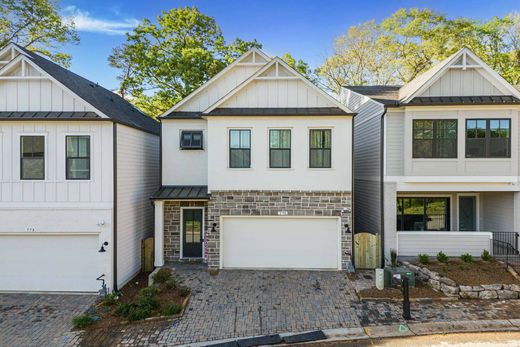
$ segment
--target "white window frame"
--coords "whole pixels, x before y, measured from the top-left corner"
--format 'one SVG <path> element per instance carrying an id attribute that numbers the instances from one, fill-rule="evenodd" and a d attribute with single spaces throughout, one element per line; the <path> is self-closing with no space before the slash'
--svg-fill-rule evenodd
<path id="1" fill-rule="evenodd" d="M 329 171 L 335 169 L 335 160 L 334 156 L 336 143 L 335 126 L 311 126 L 307 127 L 306 138 L 306 162 L 307 160 L 306 166 L 308 170 L 317 171 Z M 314 168 L 310 166 L 310 130 L 331 130 L 331 168 Z"/>
<path id="2" fill-rule="evenodd" d="M 71 132 L 69 133 L 64 133 L 62 139 L 63 137 L 63 151 L 62 155 L 64 160 L 64 164 L 63 181 L 68 182 L 89 182 L 93 181 L 94 165 L 93 157 L 94 151 L 94 133 L 90 132 Z M 66 174 L 67 167 L 67 163 L 66 140 L 67 136 L 90 136 L 90 154 L 89 158 L 90 162 L 90 179 L 67 179 L 67 172 Z"/>
<path id="3" fill-rule="evenodd" d="M 226 144 L 227 148 L 226 159 L 227 161 L 226 166 L 228 170 L 239 171 L 248 171 L 253 169 L 254 168 L 254 164 L 253 141 L 253 128 L 251 127 L 227 127 L 226 130 L 226 139 L 227 143 Z M 233 130 L 249 130 L 250 132 L 250 167 L 248 168 L 236 168 L 230 167 L 230 153 L 231 149 L 230 144 L 230 131 Z"/>
<path id="4" fill-rule="evenodd" d="M 17 153 L 18 163 L 17 168 L 18 166 L 18 171 L 17 175 L 18 179 L 17 182 L 25 183 L 26 182 L 31 182 L 35 183 L 40 182 L 44 182 L 48 181 L 48 166 L 49 168 L 48 157 L 49 152 L 48 145 L 48 132 L 19 132 L 17 138 L 18 143 L 17 146 L 18 150 Z M 21 157 L 21 137 L 25 136 L 44 136 L 44 179 L 22 179 Z"/>

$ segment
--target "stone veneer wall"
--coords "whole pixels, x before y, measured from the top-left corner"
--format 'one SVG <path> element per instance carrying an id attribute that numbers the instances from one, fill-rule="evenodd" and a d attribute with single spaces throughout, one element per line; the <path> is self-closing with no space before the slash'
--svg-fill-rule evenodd
<path id="1" fill-rule="evenodd" d="M 348 223 L 352 231 L 351 192 L 321 192 L 299 191 L 212 191 L 208 207 L 207 241 L 208 259 L 208 267 L 214 269 L 220 268 L 220 216 L 278 216 L 278 211 L 287 211 L 287 216 L 336 216 L 341 217 L 342 233 L 342 266 L 345 270 L 351 259 L 352 234 L 346 232 L 344 225 Z M 215 223 L 215 232 L 209 232 Z"/>
<path id="2" fill-rule="evenodd" d="M 165 201 L 164 206 L 164 261 L 167 262 L 178 261 L 180 258 L 180 232 L 181 228 L 180 223 L 180 215 L 181 207 L 205 207 L 204 215 L 205 219 L 205 229 L 208 230 L 207 211 L 207 201 Z"/>

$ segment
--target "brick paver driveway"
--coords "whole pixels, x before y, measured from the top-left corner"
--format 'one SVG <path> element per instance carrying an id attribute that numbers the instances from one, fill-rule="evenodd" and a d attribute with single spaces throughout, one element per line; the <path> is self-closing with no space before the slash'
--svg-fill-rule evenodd
<path id="1" fill-rule="evenodd" d="M 64 344 L 63 335 L 72 329 L 71 321 L 72 317 L 85 311 L 95 300 L 95 296 L 91 295 L 42 294 L 6 294 L 0 293 L 0 346 L 40 346 L 60 346 Z"/>
<path id="2" fill-rule="evenodd" d="M 130 345 L 174 345 L 243 336 L 248 336 L 284 332 L 306 331 L 321 328 L 355 327 L 360 325 L 354 310 L 350 309 L 349 304 L 356 299 L 345 273 L 321 271 L 248 271 L 228 270 L 222 271 L 216 276 L 210 276 L 206 269 L 193 266 L 180 266 L 175 272 L 192 290 L 193 294 L 184 317 L 177 321 L 158 323 L 146 323 L 131 329 L 126 328 L 108 332 L 99 330 L 82 336 L 82 345 L 104 345 L 119 344 L 123 346 Z"/>

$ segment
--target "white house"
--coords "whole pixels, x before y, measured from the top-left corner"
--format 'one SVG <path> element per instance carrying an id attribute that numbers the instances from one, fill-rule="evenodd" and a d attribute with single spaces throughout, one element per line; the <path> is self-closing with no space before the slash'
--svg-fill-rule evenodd
<path id="1" fill-rule="evenodd" d="M 351 250 L 352 142 L 353 112 L 299 74 L 279 58 L 271 58 L 258 49 L 252 49 L 172 108 L 161 117 L 162 133 L 162 162 L 161 188 L 152 198 L 155 205 L 155 266 L 179 260 L 206 259 L 209 268 L 343 269 L 350 261 Z"/>
<path id="2" fill-rule="evenodd" d="M 519 120 L 520 92 L 508 83 L 469 49 L 464 48 L 404 86 L 377 86 L 343 87 L 342 101 L 357 113 L 355 124 L 355 232 L 367 232 L 381 235 L 386 259 L 393 248 L 401 256 L 417 256 L 418 252 L 433 255 L 440 251 L 453 256 L 468 252 L 478 256 L 485 249 L 499 253 L 510 247 L 517 248 L 517 234 L 520 230 L 520 124 Z"/>
<path id="3" fill-rule="evenodd" d="M 141 239 L 153 235 L 153 208 L 148 199 L 159 184 L 159 123 L 144 115 L 119 96 L 15 44 L 10 44 L 0 52 L 0 291 L 62 291 L 95 292 L 101 288 L 101 282 L 96 280 L 101 275 L 111 290 L 123 285 L 140 269 Z"/>

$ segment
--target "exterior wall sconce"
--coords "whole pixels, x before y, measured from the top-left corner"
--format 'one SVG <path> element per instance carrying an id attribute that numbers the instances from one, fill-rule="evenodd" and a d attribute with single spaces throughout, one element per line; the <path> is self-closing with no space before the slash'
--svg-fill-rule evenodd
<path id="1" fill-rule="evenodd" d="M 109 243 L 105 241 L 102 245 L 99 251 L 97 251 L 101 253 L 106 252 L 105 248 L 103 247 L 108 246 Z"/>
<path id="2" fill-rule="evenodd" d="M 215 228 L 217 225 L 217 223 L 213 223 L 212 226 L 211 232 L 216 232 Z"/>
<path id="3" fill-rule="evenodd" d="M 351 233 L 351 232 L 349 224 L 346 224 L 344 225 L 346 229 L 346 233 Z"/>

